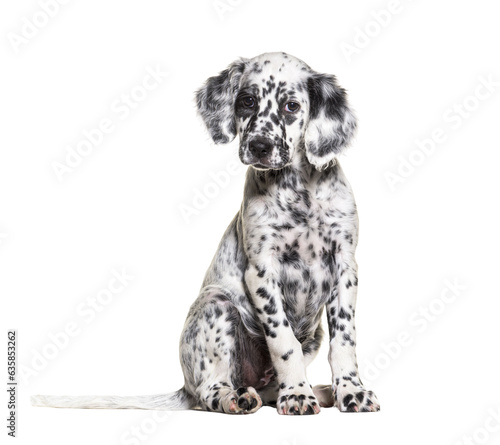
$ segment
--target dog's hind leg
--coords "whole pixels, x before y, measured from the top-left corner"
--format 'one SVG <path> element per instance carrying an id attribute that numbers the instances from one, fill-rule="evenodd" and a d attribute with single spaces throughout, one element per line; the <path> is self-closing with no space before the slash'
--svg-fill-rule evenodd
<path id="1" fill-rule="evenodd" d="M 188 392 L 196 398 L 200 407 L 204 410 L 231 413 L 252 413 L 256 411 L 262 406 L 262 401 L 253 386 L 244 386 L 240 343 L 243 336 L 247 335 L 238 310 L 226 295 L 219 290 L 212 290 L 202 294 L 192 306 L 187 319 L 181 336 L 180 349 L 180 357 L 185 379 L 185 386 Z"/>

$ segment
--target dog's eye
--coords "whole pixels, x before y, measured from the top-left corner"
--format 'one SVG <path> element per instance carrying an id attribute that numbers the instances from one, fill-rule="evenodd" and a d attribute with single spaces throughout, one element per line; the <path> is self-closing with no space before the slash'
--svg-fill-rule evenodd
<path id="1" fill-rule="evenodd" d="M 241 101 L 244 106 L 249 108 L 253 108 L 255 104 L 255 101 L 253 97 L 249 96 L 246 96 L 242 98 Z"/>
<path id="2" fill-rule="evenodd" d="M 300 105 L 298 103 L 294 102 L 287 102 L 285 106 L 285 111 L 290 113 L 294 113 L 298 111 L 300 109 Z"/>

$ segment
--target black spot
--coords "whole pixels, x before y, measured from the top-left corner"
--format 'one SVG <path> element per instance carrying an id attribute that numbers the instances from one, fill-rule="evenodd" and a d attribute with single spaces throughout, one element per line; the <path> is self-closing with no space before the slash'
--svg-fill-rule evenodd
<path id="1" fill-rule="evenodd" d="M 293 349 L 290 349 L 288 352 L 281 356 L 281 358 L 285 361 L 287 361 L 290 356 L 294 352 Z"/>
<path id="2" fill-rule="evenodd" d="M 346 406 L 350 405 L 349 404 L 353 399 L 354 398 L 352 394 L 348 394 L 343 398 L 342 403 Z"/>
<path id="3" fill-rule="evenodd" d="M 299 254 L 297 250 L 293 250 L 289 251 L 284 251 L 280 258 L 280 262 L 284 265 L 292 266 L 296 269 L 300 269 L 301 267 L 301 260 Z"/>
<path id="4" fill-rule="evenodd" d="M 269 100 L 268 100 L 266 108 L 257 116 L 262 117 L 266 117 L 268 116 L 270 111 L 272 107 L 272 102 Z"/>
<path id="5" fill-rule="evenodd" d="M 275 320 L 270 317 L 269 317 L 267 321 L 271 325 L 275 328 L 277 328 L 279 325 L 280 324 L 279 321 Z"/>
<path id="6" fill-rule="evenodd" d="M 257 289 L 256 294 L 263 298 L 268 299 L 272 298 L 271 297 L 271 296 L 267 291 L 265 288 L 261 287 Z"/>
<path id="7" fill-rule="evenodd" d="M 268 304 L 266 304 L 263 308 L 264 312 L 269 315 L 273 315 L 277 313 L 277 309 L 274 298 L 272 297 L 270 297 Z"/>
<path id="8" fill-rule="evenodd" d="M 322 283 L 322 290 L 323 294 L 330 294 L 330 290 L 331 290 L 329 281 L 325 280 Z"/>
<path id="9" fill-rule="evenodd" d="M 259 268 L 257 265 L 256 267 L 258 271 L 258 272 L 257 276 L 261 278 L 264 277 L 264 276 L 266 272 L 266 268 L 265 267 Z"/>
<path id="10" fill-rule="evenodd" d="M 275 113 L 271 113 L 270 117 L 272 121 L 275 125 L 279 125 L 279 121 L 278 117 Z"/>
<path id="11" fill-rule="evenodd" d="M 351 319 L 351 315 L 346 312 L 343 308 L 341 308 L 338 315 L 340 319 L 347 319 L 349 322 Z"/>
<path id="12" fill-rule="evenodd" d="M 215 306 L 214 313 L 216 318 L 219 318 L 223 313 L 222 309 L 218 306 Z"/>
<path id="13" fill-rule="evenodd" d="M 272 338 L 276 338 L 277 335 L 275 331 L 272 331 L 267 323 L 262 323 L 263 328 L 266 336 L 268 336 Z"/>

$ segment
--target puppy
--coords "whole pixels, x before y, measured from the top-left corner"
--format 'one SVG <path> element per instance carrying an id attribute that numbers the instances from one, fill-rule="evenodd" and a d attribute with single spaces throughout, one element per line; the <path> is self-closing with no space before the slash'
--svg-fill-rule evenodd
<path id="1" fill-rule="evenodd" d="M 275 406 L 279 414 L 298 415 L 319 413 L 321 406 L 335 406 L 341 411 L 379 411 L 376 395 L 363 387 L 359 376 L 355 350 L 356 340 L 354 319 L 358 281 L 355 251 L 358 235 L 357 211 L 352 192 L 336 158 L 350 143 L 356 128 L 356 119 L 348 104 L 345 90 L 338 86 L 335 76 L 317 73 L 300 60 L 284 53 L 266 53 L 251 59 L 240 59 L 216 76 L 209 78 L 195 96 L 198 110 L 215 144 L 227 143 L 240 136 L 239 156 L 243 164 L 249 165 L 241 208 L 227 229 L 205 277 L 198 297 L 190 308 L 180 340 L 180 358 L 185 380 L 183 388 L 167 395 L 128 397 L 71 397 L 37 396 L 31 401 L 38 406 L 102 408 L 183 409 L 195 408 L 234 414 L 255 412 L 263 405 Z M 332 372 L 332 384 L 312 388 L 306 376 L 306 367 L 317 354 L 323 335 L 321 320 L 323 309 L 327 314 L 329 341 L 329 361 Z"/>

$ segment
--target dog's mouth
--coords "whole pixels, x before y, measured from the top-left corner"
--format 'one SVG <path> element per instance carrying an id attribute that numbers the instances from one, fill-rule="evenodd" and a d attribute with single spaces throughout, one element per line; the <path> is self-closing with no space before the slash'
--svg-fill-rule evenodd
<path id="1" fill-rule="evenodd" d="M 243 165 L 248 165 L 255 169 L 260 171 L 271 170 L 277 170 L 281 169 L 287 165 L 285 162 L 273 163 L 266 160 L 257 160 L 249 162 L 247 161 L 242 160 Z"/>
<path id="2" fill-rule="evenodd" d="M 287 165 L 288 159 L 283 159 L 282 156 L 277 154 L 281 151 L 278 147 L 272 147 L 269 151 L 265 156 L 256 156 L 249 150 L 244 148 L 240 149 L 240 159 L 243 164 L 250 166 L 256 169 L 261 171 L 274 169 L 275 170 L 281 169 Z"/>
<path id="3" fill-rule="evenodd" d="M 257 163 L 248 164 L 250 165 L 257 170 L 258 170 L 262 171 L 271 169 L 275 168 L 277 168 L 272 166 L 263 164 L 259 162 L 255 162 Z"/>

